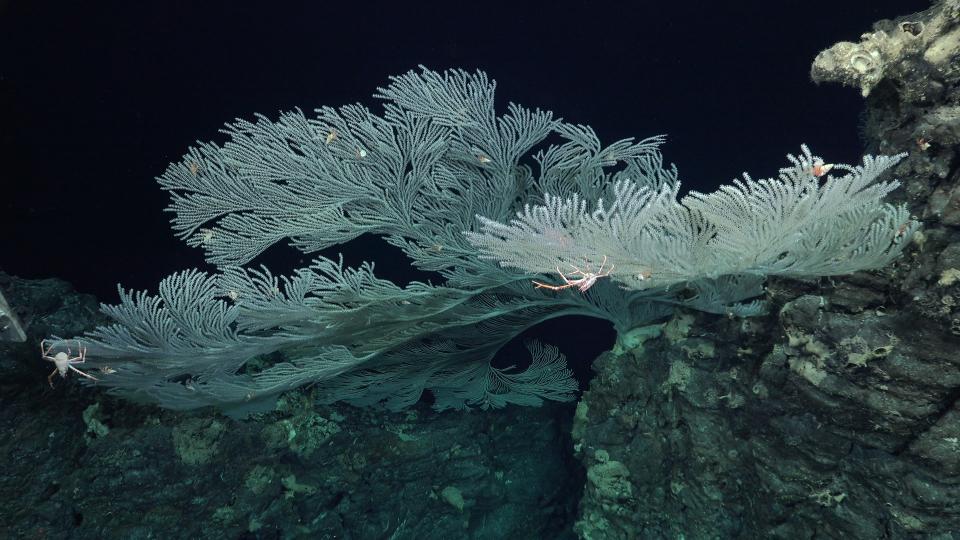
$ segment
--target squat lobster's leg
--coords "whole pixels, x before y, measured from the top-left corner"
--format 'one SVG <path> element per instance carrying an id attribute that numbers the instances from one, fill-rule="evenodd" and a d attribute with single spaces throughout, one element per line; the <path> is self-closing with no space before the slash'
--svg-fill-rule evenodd
<path id="1" fill-rule="evenodd" d="M 49 347 L 45 348 L 45 344 L 46 340 L 41 340 L 40 344 L 41 354 L 42 358 L 52 361 L 56 364 L 55 358 L 49 354 L 52 350 L 54 346 L 52 343 Z M 48 383 L 51 388 L 54 388 L 54 385 L 52 381 L 53 377 L 58 373 L 59 366 L 52 371 L 48 377 Z"/>
<path id="2" fill-rule="evenodd" d="M 55 388 L 55 387 L 52 381 L 53 377 L 58 373 L 58 369 L 56 367 L 50 374 L 48 377 L 48 383 L 50 387 L 51 388 Z"/>

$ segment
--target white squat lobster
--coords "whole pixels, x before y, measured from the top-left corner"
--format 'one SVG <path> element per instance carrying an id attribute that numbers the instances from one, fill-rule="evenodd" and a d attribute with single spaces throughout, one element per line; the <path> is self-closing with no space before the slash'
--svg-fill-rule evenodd
<path id="1" fill-rule="evenodd" d="M 51 356 L 50 353 L 54 347 L 54 345 L 45 348 L 46 339 L 40 342 L 41 352 L 43 359 L 53 362 L 55 366 L 54 370 L 48 377 L 48 382 L 53 389 L 52 379 L 58 372 L 64 379 L 68 373 L 68 370 L 72 370 L 81 375 L 95 381 L 100 380 L 74 367 L 77 364 L 82 364 L 85 362 L 86 348 L 82 347 L 79 341 L 77 343 L 79 355 L 75 356 L 71 356 L 71 349 L 67 348 L 66 352 L 61 351 Z"/>
<path id="2" fill-rule="evenodd" d="M 576 286 L 580 292 L 585 292 L 596 283 L 599 278 L 608 277 L 615 267 L 611 264 L 608 270 L 604 273 L 604 268 L 608 258 L 604 255 L 603 260 L 598 271 L 595 273 L 590 271 L 589 266 L 586 272 L 571 264 L 569 265 L 575 270 L 565 275 L 557 266 L 556 271 L 564 281 L 564 285 L 551 285 L 537 281 L 533 281 L 536 288 L 546 288 L 552 290 L 561 290 Z M 581 276 L 572 279 L 568 276 Z"/>

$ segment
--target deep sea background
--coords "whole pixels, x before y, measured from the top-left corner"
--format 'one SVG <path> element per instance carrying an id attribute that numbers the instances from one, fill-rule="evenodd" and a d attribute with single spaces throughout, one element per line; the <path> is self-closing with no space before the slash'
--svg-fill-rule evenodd
<path id="1" fill-rule="evenodd" d="M 339 2 L 131 1 L 63 2 L 0 1 L 0 270 L 27 278 L 59 277 L 107 302 L 116 302 L 116 282 L 128 288 L 154 290 L 158 281 L 170 272 L 204 265 L 202 254 L 177 240 L 168 228 L 167 197 L 153 180 L 194 141 L 225 140 L 218 130 L 225 122 L 262 113 L 275 118 L 277 111 L 358 102 L 377 107 L 370 95 L 391 76 L 417 67 L 483 69 L 498 82 L 498 99 L 551 110 L 566 120 L 591 125 L 604 141 L 666 133 L 665 159 L 678 165 L 685 189 L 710 190 L 747 170 L 756 178 L 772 176 L 804 142 L 829 161 L 858 162 L 863 150 L 857 133 L 862 100 L 855 89 L 813 85 L 808 71 L 815 54 L 840 40 L 857 41 L 875 20 L 913 13 L 929 5 L 920 0 L 680 2 Z M 612 328 L 595 320 L 567 316 L 531 330 L 556 344 L 579 369 L 613 342 Z M 401 254 L 375 239 L 363 238 L 343 248 L 349 264 L 375 259 L 378 275 L 402 282 L 431 278 L 403 264 Z M 309 263 L 310 257 L 280 246 L 258 259 L 279 273 Z"/>

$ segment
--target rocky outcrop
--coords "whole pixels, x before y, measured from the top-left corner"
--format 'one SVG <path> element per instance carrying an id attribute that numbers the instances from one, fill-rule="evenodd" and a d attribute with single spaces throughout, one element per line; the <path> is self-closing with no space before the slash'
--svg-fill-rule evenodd
<path id="1" fill-rule="evenodd" d="M 918 14 L 879 23 L 857 43 L 840 43 L 817 56 L 811 72 L 815 81 L 836 81 L 859 88 L 868 101 L 863 130 L 869 153 L 910 153 L 894 172 L 904 184 L 901 197 L 925 225 L 901 261 L 881 271 L 815 282 L 773 281 L 768 288 L 771 315 L 742 321 L 682 313 L 666 323 L 636 330 L 637 338 L 598 359 L 596 377 L 578 406 L 573 430 L 576 449 L 588 471 L 577 531 L 583 538 L 941 538 L 960 529 L 960 271 L 960 175 L 957 165 L 960 125 L 960 1 L 949 0 Z"/>

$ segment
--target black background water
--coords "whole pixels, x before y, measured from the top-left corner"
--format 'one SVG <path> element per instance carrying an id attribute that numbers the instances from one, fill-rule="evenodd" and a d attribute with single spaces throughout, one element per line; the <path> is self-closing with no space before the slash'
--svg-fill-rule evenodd
<path id="1" fill-rule="evenodd" d="M 110 303 L 116 300 L 115 284 L 154 291 L 158 280 L 175 270 L 204 265 L 201 253 L 182 244 L 169 232 L 166 196 L 153 179 L 197 140 L 224 140 L 217 131 L 225 121 L 299 107 L 304 110 L 359 101 L 376 106 L 370 94 L 390 76 L 416 67 L 482 69 L 498 82 L 499 99 L 552 110 L 569 121 L 592 125 L 604 141 L 666 133 L 665 158 L 678 164 L 685 187 L 707 191 L 747 170 L 755 177 L 774 175 L 803 141 L 830 161 L 859 161 L 858 118 L 863 102 L 856 90 L 810 83 L 809 66 L 817 52 L 840 40 L 855 41 L 877 19 L 909 14 L 929 5 L 921 0 L 685 2 L 300 2 L 114 2 L 0 2 L 0 269 L 26 278 L 60 277 Z M 346 247 L 351 262 L 379 258 L 378 274 L 403 281 L 420 278 L 372 238 Z M 585 347 L 612 338 L 607 326 L 563 319 L 549 330 Z M 308 262 L 310 258 L 279 247 L 262 259 L 280 272 Z"/>

